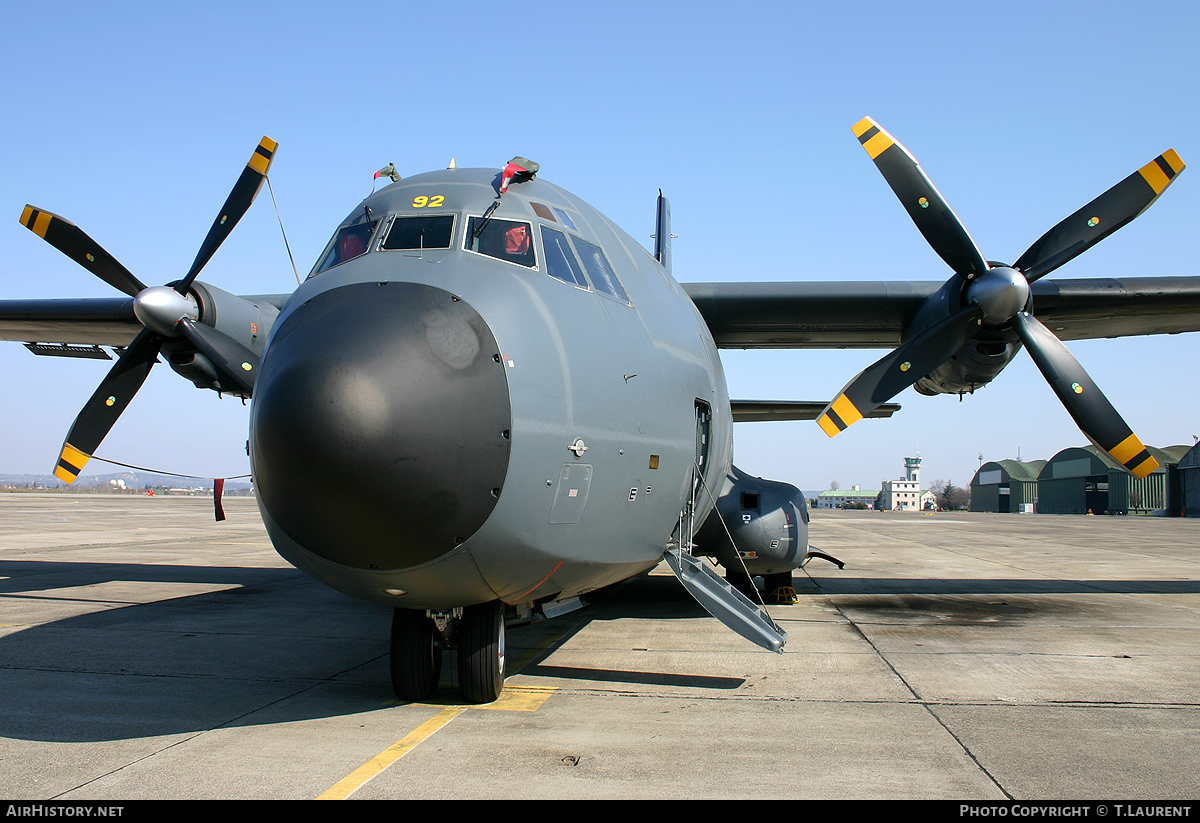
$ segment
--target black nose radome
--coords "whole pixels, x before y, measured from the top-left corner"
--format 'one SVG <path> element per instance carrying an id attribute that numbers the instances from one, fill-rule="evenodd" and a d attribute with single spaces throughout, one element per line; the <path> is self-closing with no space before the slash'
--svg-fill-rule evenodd
<path id="1" fill-rule="evenodd" d="M 251 434 L 254 480 L 261 503 L 277 525 L 301 546 L 325 559 L 357 568 L 399 569 L 425 562 L 453 549 L 481 528 L 496 504 L 508 469 L 511 416 L 507 379 L 494 335 L 474 308 L 443 290 L 411 283 L 353 284 L 320 293 L 291 313 L 274 334 L 254 388 Z"/>

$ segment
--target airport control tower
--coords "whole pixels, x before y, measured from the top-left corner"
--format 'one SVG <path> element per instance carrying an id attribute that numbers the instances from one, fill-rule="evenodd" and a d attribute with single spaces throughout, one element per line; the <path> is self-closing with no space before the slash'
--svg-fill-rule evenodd
<path id="1" fill-rule="evenodd" d="M 922 506 L 921 499 L 920 478 L 920 465 L 922 461 L 920 457 L 905 457 L 905 474 L 903 478 L 898 480 L 886 480 L 882 482 L 881 499 L 881 507 L 888 510 L 920 510 Z"/>
<path id="2" fill-rule="evenodd" d="M 920 467 L 922 460 L 920 457 L 905 457 L 905 479 L 914 482 L 920 489 Z"/>

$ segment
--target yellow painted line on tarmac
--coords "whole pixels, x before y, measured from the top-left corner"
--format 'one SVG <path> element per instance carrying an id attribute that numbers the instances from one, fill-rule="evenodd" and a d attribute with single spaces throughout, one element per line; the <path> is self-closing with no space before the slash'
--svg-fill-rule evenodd
<path id="1" fill-rule="evenodd" d="M 337 800 L 346 799 L 372 779 L 387 769 L 469 708 L 475 710 L 536 712 L 559 689 L 551 686 L 521 685 L 506 683 L 499 698 L 491 704 L 468 706 L 449 706 L 344 778 L 317 798 L 321 800 Z M 542 650 L 575 629 L 582 620 L 563 627 L 563 631 L 545 640 L 524 659 L 511 661 L 508 671 L 516 673 L 540 654 Z"/>
<path id="2" fill-rule="evenodd" d="M 346 799 L 353 793 L 442 728 L 466 709 L 466 707 L 447 707 L 397 742 L 363 765 L 318 797 L 319 800 L 337 800 Z"/>
<path id="3" fill-rule="evenodd" d="M 445 708 L 397 742 L 367 762 L 319 796 L 317 800 L 344 800 L 376 776 L 380 774 L 468 709 L 502 711 L 536 711 L 557 689 L 552 687 L 522 686 L 506 685 L 500 697 L 491 704 L 476 706 L 453 706 Z"/>
<path id="4" fill-rule="evenodd" d="M 473 707 L 482 710 L 519 711 L 537 711 L 557 689 L 556 687 L 522 686 L 506 685 L 500 697 L 492 703 Z"/>

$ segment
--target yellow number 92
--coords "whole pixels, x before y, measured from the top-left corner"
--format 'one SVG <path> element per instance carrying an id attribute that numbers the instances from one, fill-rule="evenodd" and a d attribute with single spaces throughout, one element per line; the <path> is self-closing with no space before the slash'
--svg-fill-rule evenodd
<path id="1" fill-rule="evenodd" d="M 440 195 L 430 196 L 420 195 L 413 200 L 412 207 L 417 208 L 433 208 L 442 207 L 446 196 Z"/>

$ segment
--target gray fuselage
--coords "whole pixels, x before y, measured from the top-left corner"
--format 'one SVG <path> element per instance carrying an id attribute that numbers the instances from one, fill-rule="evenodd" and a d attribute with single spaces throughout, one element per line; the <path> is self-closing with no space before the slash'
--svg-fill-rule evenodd
<path id="1" fill-rule="evenodd" d="M 270 332 L 256 385 L 251 416 L 251 456 L 260 508 L 275 548 L 294 565 L 350 595 L 393 607 L 442 609 L 497 599 L 513 604 L 569 597 L 626 578 L 658 562 L 692 496 L 698 454 L 708 477 L 721 479 L 731 461 L 731 418 L 723 371 L 709 330 L 683 289 L 639 244 L 580 199 L 538 178 L 513 184 L 482 228 L 480 219 L 498 197 L 499 175 L 493 170 L 454 169 L 411 177 L 373 194 L 351 213 L 308 279 L 287 302 Z M 694 496 L 698 524 L 713 507 L 704 491 Z M 349 248 L 351 235 L 369 233 L 364 252 Z"/>

